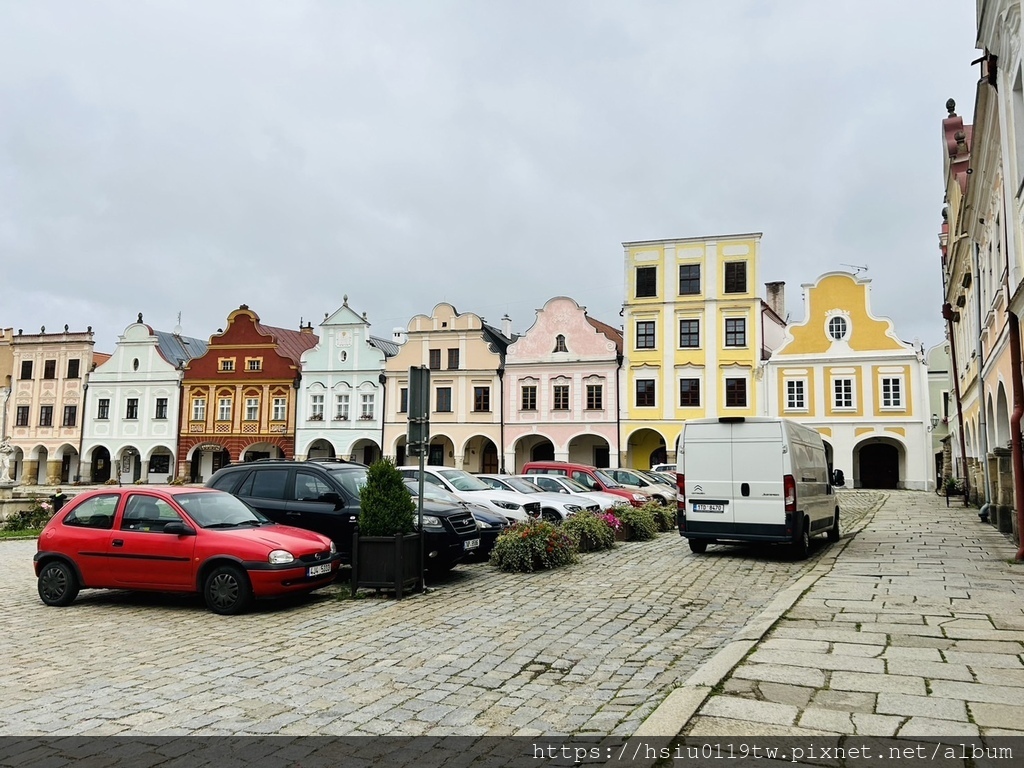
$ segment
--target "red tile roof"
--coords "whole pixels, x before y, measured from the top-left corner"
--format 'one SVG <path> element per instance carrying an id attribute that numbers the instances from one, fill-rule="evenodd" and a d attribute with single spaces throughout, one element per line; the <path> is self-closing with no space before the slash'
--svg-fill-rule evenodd
<path id="1" fill-rule="evenodd" d="M 257 322 L 257 328 L 260 332 L 271 335 L 278 345 L 278 351 L 298 365 L 302 353 L 316 345 L 319 340 L 318 336 L 308 331 L 299 331 L 264 325 Z"/>
<path id="2" fill-rule="evenodd" d="M 594 319 L 587 315 L 586 321 L 615 343 L 617 352 L 622 353 L 623 349 L 623 337 L 622 332 L 610 325 Z"/>

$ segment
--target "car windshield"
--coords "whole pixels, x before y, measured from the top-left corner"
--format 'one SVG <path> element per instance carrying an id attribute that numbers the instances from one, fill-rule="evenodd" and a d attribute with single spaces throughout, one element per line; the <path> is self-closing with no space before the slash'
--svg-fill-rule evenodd
<path id="1" fill-rule="evenodd" d="M 332 475 L 353 498 L 360 499 L 360 492 L 362 488 L 366 483 L 367 475 L 367 468 L 362 466 L 354 467 L 340 467 L 331 469 Z"/>
<path id="2" fill-rule="evenodd" d="M 618 482 L 606 474 L 598 470 L 595 470 L 594 474 L 603 484 L 609 487 L 621 487 L 619 482 Z"/>
<path id="3" fill-rule="evenodd" d="M 461 470 L 444 470 L 437 473 L 447 480 L 459 491 L 469 492 L 476 491 L 487 491 L 492 490 L 487 484 L 466 472 Z"/>
<path id="4" fill-rule="evenodd" d="M 517 478 L 502 478 L 502 481 L 520 493 L 527 493 L 531 494 L 536 493 L 542 493 L 543 491 L 531 482 Z"/>
<path id="5" fill-rule="evenodd" d="M 578 482 L 570 478 L 560 478 L 560 482 L 564 487 L 573 492 L 588 493 L 590 490 Z"/>
<path id="6" fill-rule="evenodd" d="M 197 492 L 177 495 L 173 498 L 197 525 L 203 528 L 220 528 L 250 526 L 257 526 L 269 523 L 268 519 L 234 496 L 225 492 Z"/>
<path id="7" fill-rule="evenodd" d="M 429 482 L 424 482 L 423 495 L 425 499 L 440 501 L 457 505 L 463 503 L 460 499 L 446 489 Z M 417 496 L 419 491 L 418 484 L 418 479 L 406 479 L 405 482 L 406 487 L 413 496 Z"/>

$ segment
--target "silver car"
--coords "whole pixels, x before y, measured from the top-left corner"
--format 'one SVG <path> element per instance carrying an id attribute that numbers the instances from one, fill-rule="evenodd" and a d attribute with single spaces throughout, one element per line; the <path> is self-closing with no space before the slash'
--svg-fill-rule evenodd
<path id="1" fill-rule="evenodd" d="M 638 488 L 662 505 L 675 505 L 677 500 L 677 488 L 661 482 L 659 478 L 649 478 L 640 471 L 620 468 L 602 470 L 624 486 Z"/>

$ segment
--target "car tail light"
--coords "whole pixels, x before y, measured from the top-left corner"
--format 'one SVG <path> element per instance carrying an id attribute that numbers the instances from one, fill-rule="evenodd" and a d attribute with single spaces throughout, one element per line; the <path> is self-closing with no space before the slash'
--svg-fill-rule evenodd
<path id="1" fill-rule="evenodd" d="M 797 512 L 797 491 L 794 476 L 788 474 L 784 476 L 784 490 L 785 512 Z"/>
<path id="2" fill-rule="evenodd" d="M 677 473 L 676 477 L 677 481 L 677 507 L 680 509 L 685 509 L 685 479 L 683 473 Z"/>

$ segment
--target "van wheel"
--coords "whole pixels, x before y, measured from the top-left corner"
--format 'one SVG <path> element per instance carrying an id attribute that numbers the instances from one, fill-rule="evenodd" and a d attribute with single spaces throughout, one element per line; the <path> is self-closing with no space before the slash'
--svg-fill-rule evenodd
<path id="1" fill-rule="evenodd" d="M 840 540 L 841 534 L 838 507 L 835 511 L 834 521 L 832 527 L 828 530 L 827 539 L 831 542 L 836 542 Z"/>
<path id="2" fill-rule="evenodd" d="M 691 551 L 696 554 L 702 554 L 706 552 L 708 544 L 708 542 L 704 540 L 697 540 L 692 538 L 687 540 Z"/>
<path id="3" fill-rule="evenodd" d="M 797 541 L 793 543 L 792 550 L 794 559 L 799 560 L 804 560 L 808 557 L 810 550 L 810 544 L 809 521 L 805 519 L 802 524 L 801 533 Z"/>

